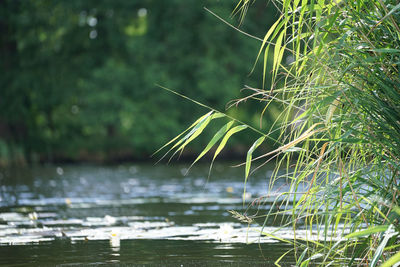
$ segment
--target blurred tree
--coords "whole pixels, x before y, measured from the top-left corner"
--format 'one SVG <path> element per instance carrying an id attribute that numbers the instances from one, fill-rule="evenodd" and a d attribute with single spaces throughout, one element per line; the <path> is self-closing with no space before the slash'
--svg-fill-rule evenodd
<path id="1" fill-rule="evenodd" d="M 159 83 L 219 109 L 223 109 L 226 102 L 238 96 L 239 89 L 246 83 L 258 84 L 259 76 L 247 77 L 254 59 L 254 51 L 258 49 L 259 43 L 232 30 L 201 7 L 206 6 L 227 19 L 235 6 L 235 2 L 204 0 L 185 0 L 157 1 L 153 0 L 131 1 L 116 0 L 66 1 L 42 0 L 29 1 L 3 0 L 0 4 L 1 75 L 0 108 L 0 143 L 2 153 L 12 158 L 19 149 L 26 159 L 50 161 L 56 159 L 72 160 L 87 159 L 114 159 L 147 156 L 192 121 L 194 117 L 204 111 L 190 103 L 164 92 L 153 84 Z M 257 2 L 260 7 L 252 9 L 252 24 L 244 22 L 244 29 L 253 33 L 273 21 L 273 11 L 266 10 Z M 263 12 L 271 12 L 272 16 L 266 16 Z"/>

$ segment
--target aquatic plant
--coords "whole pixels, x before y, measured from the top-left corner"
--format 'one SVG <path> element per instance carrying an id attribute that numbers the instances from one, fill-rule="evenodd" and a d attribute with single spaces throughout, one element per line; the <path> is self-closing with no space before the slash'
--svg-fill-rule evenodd
<path id="1" fill-rule="evenodd" d="M 282 110 L 274 126 L 269 129 L 258 129 L 214 109 L 197 120 L 184 132 L 169 143 L 171 151 L 179 154 L 191 142 L 198 137 L 211 122 L 219 118 L 228 118 L 229 122 L 217 131 L 195 162 L 201 158 L 219 141 L 210 166 L 233 135 L 244 130 L 254 130 L 261 135 L 248 150 L 245 164 L 245 185 L 249 177 L 252 164 L 259 163 L 258 167 L 272 160 L 276 160 L 276 168 L 271 178 L 269 190 L 273 190 L 276 180 L 285 179 L 290 185 L 289 190 L 278 195 L 273 206 L 265 218 L 264 227 L 268 219 L 284 214 L 282 225 L 292 225 L 294 232 L 293 243 L 298 266 L 306 266 L 310 263 L 323 265 L 334 264 L 375 266 L 380 263 L 387 267 L 400 260 L 400 202 L 400 77 L 399 73 L 400 55 L 400 5 L 397 0 L 356 0 L 352 1 L 296 0 L 281 0 L 272 2 L 281 9 L 281 16 L 264 36 L 256 59 L 263 62 L 263 85 L 268 73 L 272 73 L 271 88 L 244 87 L 249 94 L 235 104 L 253 99 L 264 103 L 261 118 L 267 111 L 271 102 L 281 103 Z M 280 132 L 277 149 L 253 158 L 253 154 L 277 128 Z M 239 13 L 242 20 L 252 1 L 240 0 L 234 12 Z M 300 227 L 310 231 L 310 236 L 297 237 L 296 232 Z M 313 240 L 312 235 L 322 236 L 322 241 Z M 274 236 L 272 232 L 262 234 Z"/>

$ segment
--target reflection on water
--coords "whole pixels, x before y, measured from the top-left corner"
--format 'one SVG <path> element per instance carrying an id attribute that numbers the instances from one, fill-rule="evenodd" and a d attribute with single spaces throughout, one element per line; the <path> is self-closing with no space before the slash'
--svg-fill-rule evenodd
<path id="1" fill-rule="evenodd" d="M 290 248 L 270 238 L 260 237 L 258 228 L 249 227 L 232 218 L 228 210 L 245 211 L 242 198 L 243 188 L 242 170 L 231 168 L 227 165 L 216 165 L 211 179 L 207 181 L 208 166 L 200 166 L 192 170 L 187 177 L 183 175 L 186 171 L 185 167 L 140 164 L 132 166 L 105 167 L 95 166 L 52 166 L 36 168 L 32 170 L 10 170 L 2 171 L 0 177 L 0 255 L 0 264 L 21 263 L 53 264 L 68 263 L 151 263 L 176 265 L 180 263 L 190 265 L 224 262 L 269 264 Z M 247 184 L 247 202 L 266 193 L 270 171 L 263 171 L 252 177 Z M 258 212 L 262 214 L 272 204 L 268 201 L 247 211 L 248 215 Z M 288 234 L 288 228 L 279 229 L 272 223 L 264 231 L 277 231 L 282 235 Z M 287 186 L 281 183 L 280 188 Z"/>
<path id="2" fill-rule="evenodd" d="M 278 251 L 285 251 L 291 248 L 287 245 L 275 244 L 273 249 L 271 246 L 265 246 L 260 249 L 258 245 L 232 244 L 226 246 L 209 242 L 189 241 L 149 240 L 127 240 L 121 242 L 120 248 L 116 250 L 110 246 L 107 241 L 65 242 L 61 241 L 28 246 L 6 247 L 0 247 L 2 255 L 1 259 L 2 263 L 7 262 L 12 262 L 14 266 L 21 264 L 29 265 L 30 264 L 43 262 L 48 266 L 71 266 L 74 264 L 109 264 L 114 263 L 135 264 L 139 265 L 146 264 L 153 266 L 237 266 L 245 265 L 250 266 L 274 266 L 273 263 L 278 257 L 278 253 L 271 253 L 272 250 Z M 281 266 L 291 266 L 287 262 Z"/>

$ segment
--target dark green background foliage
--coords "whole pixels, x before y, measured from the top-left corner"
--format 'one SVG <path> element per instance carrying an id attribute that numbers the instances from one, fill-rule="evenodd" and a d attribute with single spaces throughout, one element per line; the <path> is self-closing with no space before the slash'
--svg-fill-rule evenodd
<path id="1" fill-rule="evenodd" d="M 226 102 L 240 96 L 239 90 L 245 84 L 259 86 L 260 76 L 256 73 L 248 77 L 259 46 L 258 42 L 242 35 L 230 28 L 202 8 L 207 7 L 232 23 L 238 26 L 238 18 L 230 19 L 230 14 L 236 5 L 235 1 L 170 0 L 166 1 L 56 1 L 44 0 L 26 1 L 6 0 L 0 2 L 1 73 L 0 110 L 0 156 L 4 159 L 17 157 L 21 159 L 46 161 L 61 160 L 144 158 L 191 123 L 204 109 L 170 94 L 154 85 L 158 83 L 218 109 L 224 110 Z M 241 28 L 257 36 L 262 36 L 269 25 L 274 21 L 276 12 L 259 0 L 251 10 Z M 232 111 L 235 115 L 245 117 L 246 111 Z"/>

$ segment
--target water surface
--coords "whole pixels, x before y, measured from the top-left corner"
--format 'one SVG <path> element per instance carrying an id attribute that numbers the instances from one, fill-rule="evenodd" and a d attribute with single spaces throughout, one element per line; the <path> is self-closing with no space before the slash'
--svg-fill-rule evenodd
<path id="1" fill-rule="evenodd" d="M 118 166 L 96 166 L 81 165 L 36 167 L 30 170 L 3 170 L 0 174 L 0 264 L 5 266 L 36 265 L 51 265 L 69 266 L 76 264 L 143 264 L 180 266 L 227 265 L 237 266 L 250 264 L 255 265 L 270 266 L 283 253 L 292 248 L 273 239 L 260 236 L 257 224 L 240 223 L 228 210 L 234 210 L 249 216 L 262 215 L 271 207 L 272 201 L 258 202 L 248 208 L 250 203 L 267 192 L 271 170 L 264 169 L 252 176 L 247 184 L 245 202 L 243 206 L 243 169 L 228 167 L 233 164 L 217 164 L 208 180 L 208 165 L 194 167 L 186 176 L 187 165 L 173 165 L 131 164 Z M 289 228 L 279 229 L 279 221 L 270 221 L 264 231 L 277 231 L 282 235 L 288 234 Z M 276 186 L 283 188 L 287 186 L 283 183 Z"/>

